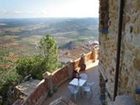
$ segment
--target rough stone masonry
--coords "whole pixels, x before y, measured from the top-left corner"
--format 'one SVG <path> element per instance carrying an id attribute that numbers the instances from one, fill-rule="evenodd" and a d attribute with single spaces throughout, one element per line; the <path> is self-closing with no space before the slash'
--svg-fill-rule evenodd
<path id="1" fill-rule="evenodd" d="M 140 89 L 140 0 L 125 0 L 124 3 L 124 8 L 122 33 L 122 37 L 120 65 L 119 84 L 118 89 L 118 93 L 119 95 L 123 95 L 123 94 L 132 96 L 136 101 L 139 105 L 140 105 L 140 95 L 136 93 L 136 89 Z M 121 0 L 100 0 L 100 13 L 99 28 L 100 34 L 99 38 L 100 46 L 100 53 L 99 58 L 102 69 L 108 80 L 105 84 L 106 87 L 109 94 L 110 94 L 111 98 L 113 97 L 114 89 L 114 85 L 115 79 L 114 79 L 116 68 L 116 62 L 117 42 L 119 15 L 119 1 Z"/>

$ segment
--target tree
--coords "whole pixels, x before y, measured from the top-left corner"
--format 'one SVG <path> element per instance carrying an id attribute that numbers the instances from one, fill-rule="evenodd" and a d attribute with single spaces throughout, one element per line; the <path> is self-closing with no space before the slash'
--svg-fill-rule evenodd
<path id="1" fill-rule="evenodd" d="M 48 71 L 54 71 L 58 66 L 58 48 L 55 40 L 52 36 L 48 35 L 47 35 L 41 39 L 40 42 L 39 48 L 40 48 L 42 55 L 44 58 L 44 62 L 46 63 L 46 67 Z"/>

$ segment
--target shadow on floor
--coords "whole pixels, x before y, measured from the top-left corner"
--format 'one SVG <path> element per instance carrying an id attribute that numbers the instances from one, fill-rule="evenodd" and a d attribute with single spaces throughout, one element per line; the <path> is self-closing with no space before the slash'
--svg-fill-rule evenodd
<path id="1" fill-rule="evenodd" d="M 93 88 L 93 92 L 91 96 L 84 94 L 76 97 L 76 101 L 74 98 L 75 97 L 70 96 L 70 94 L 68 88 L 69 81 L 68 81 L 58 88 L 58 90 L 52 97 L 48 98 L 44 101 L 42 105 L 48 105 L 53 101 L 61 97 L 65 97 L 70 100 L 77 105 L 101 105 L 101 103 L 99 99 L 100 92 L 99 91 L 99 76 L 98 69 L 98 65 L 95 66 L 87 70 L 86 72 L 88 76 L 88 82 L 95 82 L 95 84 Z"/>

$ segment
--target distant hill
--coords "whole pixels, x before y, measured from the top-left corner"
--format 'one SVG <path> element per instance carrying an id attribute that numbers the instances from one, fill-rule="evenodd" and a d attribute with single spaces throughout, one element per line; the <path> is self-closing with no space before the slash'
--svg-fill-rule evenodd
<path id="1" fill-rule="evenodd" d="M 62 46 L 61 49 L 66 49 L 70 50 L 75 48 L 77 45 L 78 44 L 74 41 L 71 41 L 67 43 Z"/>
<path id="2" fill-rule="evenodd" d="M 75 19 L 73 18 L 69 19 L 65 18 L 55 19 L 52 18 L 48 19 L 0 19 L 0 35 L 18 35 L 22 37 L 26 36 L 35 35 L 43 35 L 47 33 L 50 34 L 55 35 L 53 36 L 60 35 L 64 36 L 66 35 L 70 35 L 79 36 L 79 35 L 83 36 L 87 35 L 88 36 L 92 35 L 96 36 L 98 33 L 98 19 L 96 18 L 87 18 Z"/>
<path id="3" fill-rule="evenodd" d="M 73 18 L 49 18 L 45 19 L 41 18 L 42 19 L 0 19 L 0 58 L 12 58 L 16 59 L 21 56 L 28 56 L 35 55 L 40 53 L 38 49 L 38 44 L 40 40 L 44 35 L 49 34 L 53 35 L 57 42 L 57 44 L 59 48 L 59 57 L 60 61 L 72 59 L 77 59 L 82 53 L 86 53 L 90 50 L 90 46 L 88 46 L 88 43 L 95 40 L 98 40 L 98 18 L 81 18 L 77 19 Z M 5 54 L 4 56 L 2 55 Z"/>
<path id="4" fill-rule="evenodd" d="M 36 52 L 36 47 L 41 37 L 47 34 L 52 34 L 57 41 L 59 49 L 60 48 L 66 49 L 70 49 L 75 47 L 81 44 L 85 41 L 93 40 L 97 40 L 98 38 L 98 18 L 43 18 L 39 18 L 35 19 L 0 19 L 0 42 L 2 42 L 4 46 L 5 45 L 8 44 L 14 46 L 9 48 L 13 50 L 11 51 L 15 51 L 19 52 L 21 50 L 17 49 L 19 48 L 19 45 L 23 51 L 20 52 L 22 53 L 32 53 Z M 12 44 L 10 41 L 7 42 L 9 43 L 3 43 L 5 42 L 8 40 L 12 40 Z M 17 47 L 18 47 L 18 48 L 14 48 Z"/>

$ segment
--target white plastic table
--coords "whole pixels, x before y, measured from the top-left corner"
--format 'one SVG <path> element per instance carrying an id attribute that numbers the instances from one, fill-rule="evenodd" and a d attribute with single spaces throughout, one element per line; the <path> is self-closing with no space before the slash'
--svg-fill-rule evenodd
<path id="1" fill-rule="evenodd" d="M 77 80 L 79 79 L 75 78 L 69 83 L 69 85 L 78 86 L 82 87 L 86 82 L 88 80 L 81 79 Z"/>

